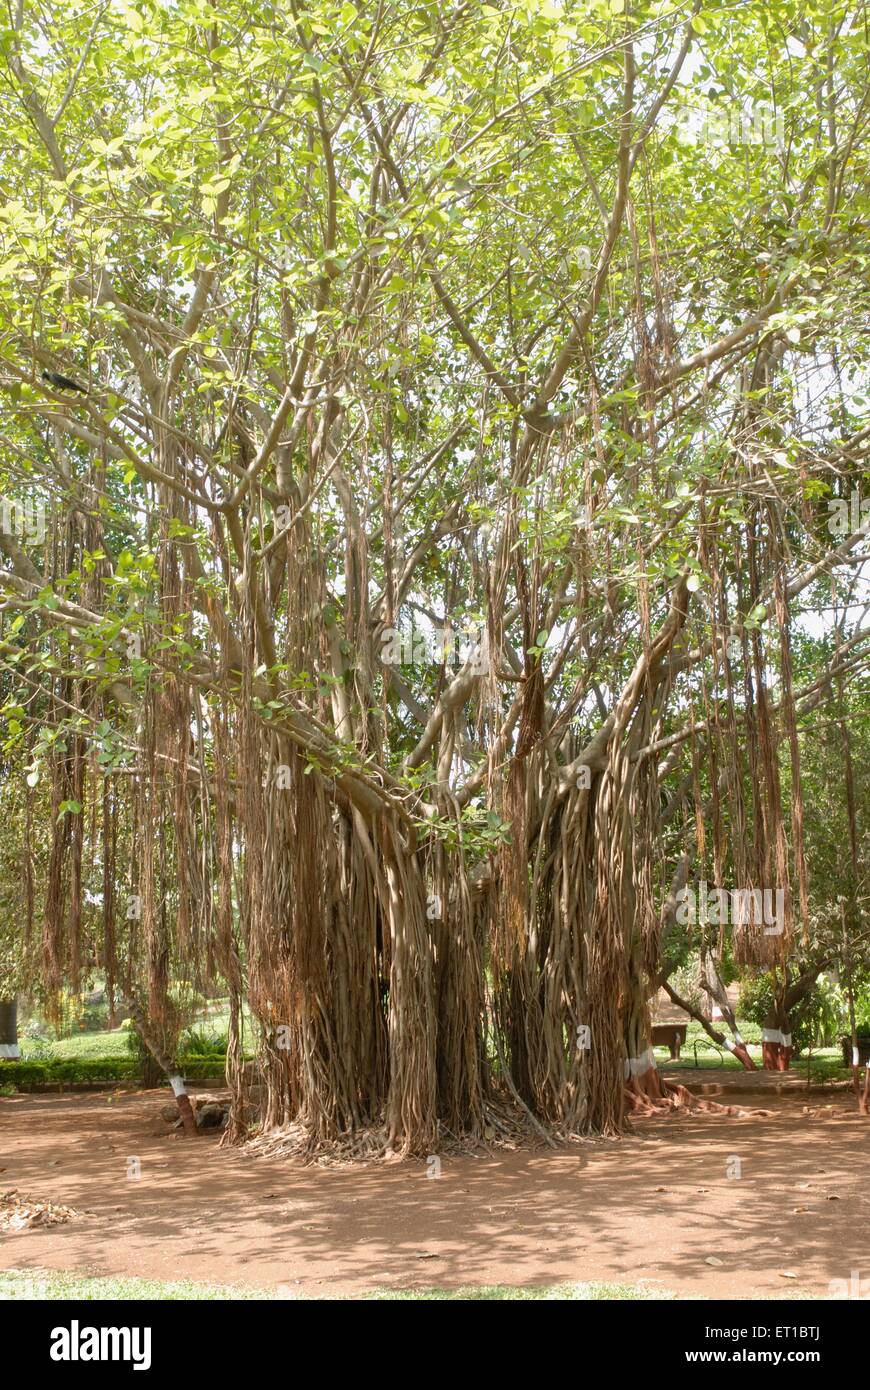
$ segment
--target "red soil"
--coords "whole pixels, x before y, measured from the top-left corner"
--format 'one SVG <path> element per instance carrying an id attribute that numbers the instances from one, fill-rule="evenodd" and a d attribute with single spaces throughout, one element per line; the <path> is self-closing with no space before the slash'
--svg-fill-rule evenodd
<path id="1" fill-rule="evenodd" d="M 0 1268 L 47 1268 L 98 1275 L 130 1275 L 236 1284 L 317 1296 L 426 1285 L 535 1284 L 597 1280 L 626 1282 L 687 1297 L 791 1297 L 798 1293 L 827 1296 L 829 1281 L 857 1272 L 870 1288 L 870 1196 L 867 1185 L 870 1131 L 850 1092 L 823 1097 L 765 1091 L 739 1101 L 747 1117 L 675 1111 L 639 1117 L 628 1139 L 441 1159 L 441 1178 L 430 1180 L 422 1162 L 322 1167 L 219 1149 L 216 1135 L 182 1138 L 159 1118 L 167 1093 L 23 1096 L 0 1100 L 0 1194 L 13 1188 L 30 1198 L 61 1203 L 84 1213 L 63 1226 L 0 1234 Z M 141 1162 L 140 1180 L 126 1177 L 130 1156 Z"/>

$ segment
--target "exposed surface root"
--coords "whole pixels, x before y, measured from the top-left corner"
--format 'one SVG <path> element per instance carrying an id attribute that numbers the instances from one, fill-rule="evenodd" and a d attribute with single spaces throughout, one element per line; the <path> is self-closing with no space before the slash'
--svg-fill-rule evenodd
<path id="1" fill-rule="evenodd" d="M 294 1159 L 325 1166 L 365 1162 L 392 1162 L 407 1159 L 427 1161 L 439 1156 L 483 1155 L 499 1151 L 542 1150 L 566 1144 L 601 1144 L 620 1136 L 582 1135 L 555 1125 L 531 1124 L 527 1112 L 507 1103 L 487 1106 L 482 1133 L 457 1135 L 441 1124 L 437 1140 L 430 1153 L 404 1151 L 390 1147 L 386 1125 L 370 1126 L 327 1142 L 311 1133 L 309 1128 L 298 1122 L 257 1133 L 242 1147 L 247 1155 L 267 1158 Z M 682 1084 L 665 1081 L 657 1074 L 648 1078 L 634 1078 L 625 1086 L 625 1113 L 627 1118 L 667 1112 L 721 1115 L 739 1118 L 771 1115 L 771 1110 L 746 1109 L 695 1096 Z"/>
<path id="2" fill-rule="evenodd" d="M 442 1155 L 472 1155 L 501 1149 L 511 1151 L 521 1148 L 541 1148 L 571 1139 L 579 1141 L 579 1136 L 562 1135 L 542 1126 L 533 1127 L 526 1114 L 513 1106 L 488 1104 L 482 1132 L 458 1135 L 440 1124 L 437 1141 L 428 1153 L 416 1153 L 391 1147 L 386 1125 L 366 1127 L 326 1142 L 312 1134 L 309 1128 L 298 1122 L 256 1134 L 244 1147 L 246 1153 L 257 1156 L 299 1159 L 320 1164 L 340 1164 L 364 1161 L 395 1161 L 406 1158 L 428 1159 Z"/>
<path id="3" fill-rule="evenodd" d="M 735 1117 L 745 1117 L 749 1115 L 766 1115 L 772 1112 L 755 1110 L 750 1111 L 737 1106 L 729 1106 L 696 1096 L 681 1084 L 664 1080 L 657 1072 L 650 1071 L 643 1077 L 634 1077 L 626 1084 L 625 1093 L 626 1113 L 636 1115 L 642 1115 L 671 1110 L 725 1115 Z"/>

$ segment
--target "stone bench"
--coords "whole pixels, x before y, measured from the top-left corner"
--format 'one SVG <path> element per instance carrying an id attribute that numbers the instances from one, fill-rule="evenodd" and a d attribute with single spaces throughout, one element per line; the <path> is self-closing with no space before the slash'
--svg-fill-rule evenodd
<path id="1" fill-rule="evenodd" d="M 687 1024 L 672 1023 L 653 1024 L 651 1031 L 651 1039 L 653 1047 L 663 1045 L 669 1048 L 671 1059 L 679 1059 L 682 1044 L 686 1042 L 687 1030 Z"/>

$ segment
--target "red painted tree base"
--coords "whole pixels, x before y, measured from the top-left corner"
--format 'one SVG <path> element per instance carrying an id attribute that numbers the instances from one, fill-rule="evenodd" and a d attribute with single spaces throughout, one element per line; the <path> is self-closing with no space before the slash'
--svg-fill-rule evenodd
<path id="1" fill-rule="evenodd" d="M 790 1062 L 793 1052 L 793 1047 L 770 1041 L 762 1041 L 762 1049 L 763 1069 L 769 1071 L 787 1072 L 790 1067 Z"/>
<path id="2" fill-rule="evenodd" d="M 740 1108 L 721 1104 L 694 1096 L 684 1085 L 664 1080 L 657 1069 L 651 1068 L 645 1073 L 631 1077 L 626 1083 L 624 1092 L 626 1111 L 633 1114 L 648 1114 L 671 1110 L 679 1110 L 700 1113 L 715 1113 L 733 1116 L 742 1116 L 748 1113 Z"/>
<path id="3" fill-rule="evenodd" d="M 732 1053 L 747 1071 L 756 1071 L 758 1068 L 753 1058 L 751 1057 L 745 1044 L 735 1044 L 731 1046 Z"/>

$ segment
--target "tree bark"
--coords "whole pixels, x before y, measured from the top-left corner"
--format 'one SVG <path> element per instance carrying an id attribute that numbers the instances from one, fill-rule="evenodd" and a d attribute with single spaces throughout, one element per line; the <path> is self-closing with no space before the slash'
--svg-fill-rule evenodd
<path id="1" fill-rule="evenodd" d="M 21 1055 L 18 1043 L 17 1026 L 17 1001 L 14 996 L 10 999 L 0 999 L 0 1060 L 18 1060 Z"/>
<path id="2" fill-rule="evenodd" d="M 865 1066 L 865 1077 L 863 1093 L 860 1084 L 860 1057 L 854 995 L 852 968 L 851 945 L 847 928 L 845 900 L 841 900 L 841 914 L 843 945 L 843 958 L 849 1016 L 852 1057 L 851 1067 L 853 1088 L 859 1114 L 868 1114 L 868 1093 L 870 1093 L 870 1065 Z"/>

